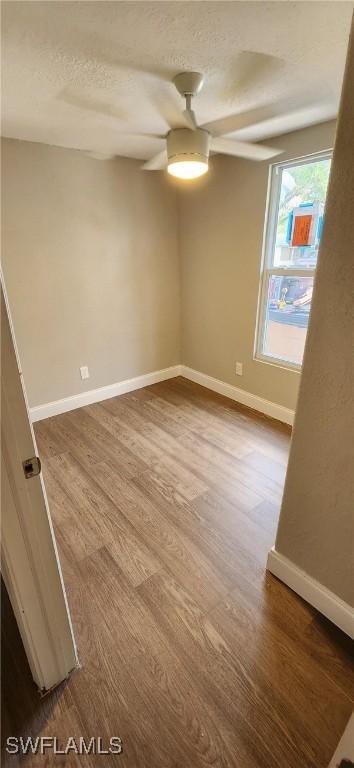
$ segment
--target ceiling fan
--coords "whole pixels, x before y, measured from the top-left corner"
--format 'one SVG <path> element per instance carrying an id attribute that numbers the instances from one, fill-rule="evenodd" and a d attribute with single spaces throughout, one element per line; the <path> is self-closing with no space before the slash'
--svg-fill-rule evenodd
<path id="1" fill-rule="evenodd" d="M 180 95 L 185 98 L 186 106 L 183 112 L 186 127 L 172 129 L 164 136 L 159 137 L 166 141 L 166 147 L 142 165 L 142 170 L 155 171 L 166 168 L 171 175 L 184 179 L 191 179 L 202 175 L 208 171 L 209 151 L 259 161 L 270 159 L 284 151 L 271 147 L 238 141 L 218 135 L 213 135 L 212 125 L 198 126 L 195 114 L 192 108 L 192 98 L 199 93 L 203 85 L 203 75 L 197 72 L 181 72 L 174 77 L 173 82 Z"/>

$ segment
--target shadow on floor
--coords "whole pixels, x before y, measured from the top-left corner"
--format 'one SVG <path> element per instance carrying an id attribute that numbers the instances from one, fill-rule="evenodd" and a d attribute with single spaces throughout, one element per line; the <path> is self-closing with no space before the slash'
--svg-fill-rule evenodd
<path id="1" fill-rule="evenodd" d="M 10 755 L 6 752 L 6 741 L 9 736 L 37 736 L 51 717 L 55 705 L 62 694 L 66 682 L 42 698 L 33 680 L 16 621 L 4 582 L 1 579 L 1 735 L 1 765 L 5 768 L 19 763 L 18 757 Z"/>

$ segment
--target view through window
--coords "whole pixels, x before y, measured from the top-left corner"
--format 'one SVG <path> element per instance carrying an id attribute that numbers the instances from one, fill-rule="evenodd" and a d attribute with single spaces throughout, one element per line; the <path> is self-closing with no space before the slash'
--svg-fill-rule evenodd
<path id="1" fill-rule="evenodd" d="M 314 277 L 322 231 L 324 211 L 331 161 L 331 152 L 326 152 L 288 163 L 274 165 L 272 171 L 262 281 L 257 350 L 258 357 L 293 367 L 301 367 L 310 312 Z"/>

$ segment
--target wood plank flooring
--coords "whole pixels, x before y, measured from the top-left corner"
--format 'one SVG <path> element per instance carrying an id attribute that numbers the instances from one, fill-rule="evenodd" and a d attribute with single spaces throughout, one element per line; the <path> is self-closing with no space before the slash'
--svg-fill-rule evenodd
<path id="1" fill-rule="evenodd" d="M 69 736 L 121 736 L 124 754 L 114 757 L 29 758 L 27 765 L 110 766 L 133 768 L 326 768 L 354 707 L 354 670 L 349 639 L 265 570 L 267 553 L 274 541 L 289 448 L 290 430 L 185 380 L 178 378 L 40 422 L 35 428 L 82 668 L 57 690 L 39 700 L 20 650 L 7 636 L 7 672 L 4 697 L 5 731 L 17 735 L 56 735 L 64 743 Z"/>

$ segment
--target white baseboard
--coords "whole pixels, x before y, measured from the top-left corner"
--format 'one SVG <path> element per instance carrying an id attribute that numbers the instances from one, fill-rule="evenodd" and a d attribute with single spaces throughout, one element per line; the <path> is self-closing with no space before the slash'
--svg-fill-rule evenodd
<path id="1" fill-rule="evenodd" d="M 190 380 L 266 415 L 291 425 L 294 419 L 294 411 L 250 393 L 241 389 L 183 365 L 177 365 L 171 367 L 84 392 L 30 408 L 30 415 L 33 422 L 37 421 L 107 399 L 181 375 Z"/>
<path id="2" fill-rule="evenodd" d="M 178 365 L 136 377 L 88 391 L 30 408 L 30 414 L 32 422 L 41 420 L 94 403 L 114 397 L 156 383 L 181 375 L 181 366 Z"/>
<path id="3" fill-rule="evenodd" d="M 291 561 L 273 548 L 269 553 L 267 563 L 267 570 L 273 574 L 293 590 L 354 640 L 354 609 L 332 592 L 297 566 Z"/>
<path id="4" fill-rule="evenodd" d="M 294 420 L 294 411 L 276 403 L 272 402 L 222 381 L 203 373 L 182 365 L 181 368 L 181 375 L 190 380 L 257 411 L 287 424 L 292 425 Z"/>

